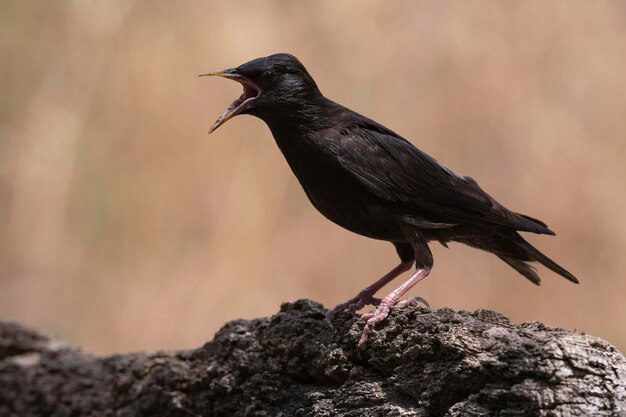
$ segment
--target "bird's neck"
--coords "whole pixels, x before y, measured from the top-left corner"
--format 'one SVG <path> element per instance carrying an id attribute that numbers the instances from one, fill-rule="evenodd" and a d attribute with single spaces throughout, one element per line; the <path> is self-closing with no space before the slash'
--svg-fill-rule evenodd
<path id="1" fill-rule="evenodd" d="M 321 95 L 304 101 L 274 107 L 269 113 L 260 116 L 267 124 L 277 140 L 283 136 L 305 135 L 314 132 L 322 130 L 333 126 L 332 116 L 342 107 Z"/>

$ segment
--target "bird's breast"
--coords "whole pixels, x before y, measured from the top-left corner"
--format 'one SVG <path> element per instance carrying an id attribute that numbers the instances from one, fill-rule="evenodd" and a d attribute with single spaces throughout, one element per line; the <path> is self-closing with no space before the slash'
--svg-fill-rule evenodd
<path id="1" fill-rule="evenodd" d="M 384 203 L 377 197 L 368 192 L 346 171 L 323 143 L 312 142 L 310 138 L 302 138 L 293 142 L 286 143 L 277 138 L 277 142 L 290 167 L 304 190 L 307 196 L 316 209 L 327 218 L 337 224 L 353 232 L 373 238 L 385 240 L 402 240 L 403 236 L 398 225 L 380 205 Z M 294 137 L 289 137 L 288 141 L 295 141 Z"/>

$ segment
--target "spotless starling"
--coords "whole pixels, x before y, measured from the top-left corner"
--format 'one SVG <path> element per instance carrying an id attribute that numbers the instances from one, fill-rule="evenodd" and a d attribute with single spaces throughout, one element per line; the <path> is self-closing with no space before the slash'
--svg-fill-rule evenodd
<path id="1" fill-rule="evenodd" d="M 509 210 L 480 188 L 475 179 L 455 173 L 388 128 L 325 97 L 301 62 L 291 54 L 281 53 L 249 61 L 237 67 L 201 75 L 223 77 L 239 82 L 243 87 L 243 94 L 230 105 L 211 127 L 209 134 L 236 115 L 249 114 L 260 118 L 267 124 L 284 156 L 312 204 L 328 219 L 348 230 L 367 237 L 392 242 L 400 259 L 400 264 L 354 297 L 330 310 L 327 317 L 330 322 L 335 313 L 342 310 L 357 310 L 369 304 L 377 306 L 374 312 L 361 316 L 366 322 L 358 347 L 363 347 L 373 326 L 387 317 L 389 312 L 414 285 L 429 275 L 433 265 L 433 257 L 427 242 L 436 241 L 447 247 L 447 242 L 459 242 L 494 254 L 532 282 L 539 285 L 540 279 L 531 263 L 538 262 L 572 282 L 579 282 L 573 275 L 527 242 L 518 232 L 554 235 L 547 225 L 532 217 Z M 415 272 L 400 286 L 382 299 L 374 298 L 375 292 L 415 264 Z"/>

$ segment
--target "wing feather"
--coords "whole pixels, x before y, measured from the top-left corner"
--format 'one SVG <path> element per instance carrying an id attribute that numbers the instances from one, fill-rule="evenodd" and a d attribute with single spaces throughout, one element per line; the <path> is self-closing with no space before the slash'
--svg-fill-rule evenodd
<path id="1" fill-rule="evenodd" d="M 341 165 L 363 186 L 378 197 L 401 206 L 402 216 L 417 219 L 424 224 L 430 223 L 439 227 L 461 223 L 468 223 L 497 226 L 538 233 L 552 233 L 544 224 L 531 218 L 510 211 L 498 203 L 478 186 L 472 178 L 457 174 L 414 146 L 403 138 L 381 125 L 361 115 L 357 122 L 343 129 L 341 140 L 334 144 L 335 150 L 333 154 Z"/>

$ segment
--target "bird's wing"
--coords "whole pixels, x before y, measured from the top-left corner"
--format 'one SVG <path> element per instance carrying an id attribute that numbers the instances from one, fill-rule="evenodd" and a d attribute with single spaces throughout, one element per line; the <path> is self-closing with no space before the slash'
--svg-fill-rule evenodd
<path id="1" fill-rule="evenodd" d="M 423 223 L 434 224 L 440 227 L 462 223 L 467 223 L 497 226 L 538 233 L 553 234 L 544 224 L 536 220 L 510 211 L 498 203 L 478 186 L 472 178 L 457 174 L 388 129 L 369 119 L 361 118 L 342 130 L 341 139 L 333 141 L 333 155 L 350 174 L 370 192 L 402 208 L 402 215 L 407 223 L 418 224 Z"/>

